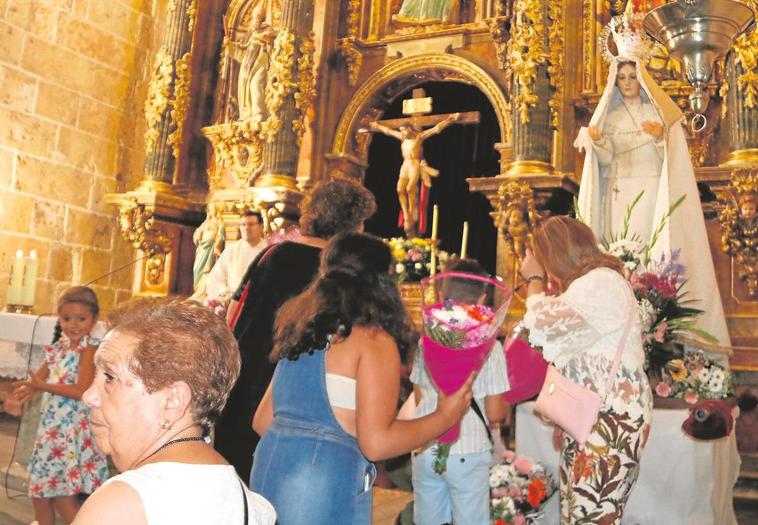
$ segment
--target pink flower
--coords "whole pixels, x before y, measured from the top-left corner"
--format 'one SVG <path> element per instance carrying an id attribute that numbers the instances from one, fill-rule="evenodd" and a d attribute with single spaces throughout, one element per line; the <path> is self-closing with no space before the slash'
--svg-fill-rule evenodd
<path id="1" fill-rule="evenodd" d="M 665 334 L 668 327 L 667 322 L 660 322 L 657 327 L 654 334 L 654 338 L 658 343 L 663 343 L 665 339 Z"/>
<path id="2" fill-rule="evenodd" d="M 672 391 L 670 386 L 668 383 L 661 381 L 656 385 L 655 390 L 656 394 L 661 397 L 669 397 Z"/>
<path id="3" fill-rule="evenodd" d="M 509 491 L 508 487 L 498 487 L 491 490 L 491 497 L 494 498 L 503 498 L 508 496 L 509 492 Z"/>
<path id="4" fill-rule="evenodd" d="M 699 398 L 698 393 L 693 390 L 688 390 L 685 394 L 684 399 L 687 403 L 692 404 L 694 404 L 698 402 Z"/>
<path id="5" fill-rule="evenodd" d="M 523 514 L 518 514 L 514 517 L 513 524 L 514 525 L 526 525 L 526 519 Z"/>
<path id="6" fill-rule="evenodd" d="M 521 456 L 516 459 L 513 464 L 514 469 L 519 473 L 528 475 L 530 474 L 533 466 L 531 460 L 528 458 Z"/>

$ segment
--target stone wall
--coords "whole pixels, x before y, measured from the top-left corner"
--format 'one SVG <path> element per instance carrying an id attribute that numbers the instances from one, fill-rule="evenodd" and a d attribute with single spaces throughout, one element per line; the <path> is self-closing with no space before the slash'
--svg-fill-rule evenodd
<path id="1" fill-rule="evenodd" d="M 5 303 L 11 258 L 18 249 L 36 249 L 40 259 L 35 312 L 51 312 L 57 295 L 71 284 L 86 283 L 133 260 L 134 252 L 120 235 L 113 206 L 103 203 L 104 194 L 134 188 L 142 173 L 146 64 L 153 23 L 153 0 L 0 0 L 0 305 Z M 94 284 L 104 310 L 130 296 L 133 272 L 131 266 Z"/>

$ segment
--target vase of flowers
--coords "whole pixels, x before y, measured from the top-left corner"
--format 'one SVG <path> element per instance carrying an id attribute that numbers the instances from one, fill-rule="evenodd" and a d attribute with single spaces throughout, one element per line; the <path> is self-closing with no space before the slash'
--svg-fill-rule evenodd
<path id="1" fill-rule="evenodd" d="M 490 469 L 490 508 L 491 524 L 496 525 L 525 525 L 534 522 L 539 515 L 539 509 L 552 495 L 556 491 L 557 485 L 543 465 L 524 456 L 517 456 L 513 451 L 505 450 L 500 457 L 500 461 Z"/>
<path id="2" fill-rule="evenodd" d="M 682 400 L 691 405 L 703 400 L 715 400 L 724 399 L 733 394 L 733 380 L 730 371 L 712 361 L 701 351 L 685 352 L 681 358 L 669 360 L 660 371 L 660 379 L 654 387 L 655 394 L 661 398 Z"/>
<path id="3" fill-rule="evenodd" d="M 394 272 L 399 284 L 415 283 L 430 275 L 432 248 L 435 241 L 425 238 L 417 238 L 408 239 L 399 237 L 387 240 L 395 262 Z M 447 252 L 436 250 L 438 261 L 438 268 L 443 267 L 448 258 Z"/>

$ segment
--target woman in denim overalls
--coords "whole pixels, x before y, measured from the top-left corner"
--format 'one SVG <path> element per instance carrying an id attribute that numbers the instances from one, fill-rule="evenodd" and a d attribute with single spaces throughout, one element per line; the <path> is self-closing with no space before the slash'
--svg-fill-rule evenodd
<path id="1" fill-rule="evenodd" d="M 406 421 L 396 420 L 401 360 L 416 342 L 416 335 L 390 272 L 392 258 L 388 247 L 383 241 L 370 235 L 351 233 L 338 236 L 324 249 L 318 277 L 304 293 L 285 304 L 278 313 L 273 358 L 279 361 L 273 380 L 255 415 L 253 427 L 263 437 L 255 453 L 250 487 L 274 504 L 280 525 L 369 525 L 371 517 L 371 490 L 375 474 L 372 462 L 403 454 L 435 438 L 461 419 L 470 405 L 472 376 L 459 391 L 448 397 L 442 397 L 435 412 L 422 418 Z M 349 389 L 327 389 L 327 383 L 335 377 Z"/>

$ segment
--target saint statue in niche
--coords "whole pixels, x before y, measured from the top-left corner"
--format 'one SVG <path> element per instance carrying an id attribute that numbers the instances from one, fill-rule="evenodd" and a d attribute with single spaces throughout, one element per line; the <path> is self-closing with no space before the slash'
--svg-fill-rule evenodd
<path id="1" fill-rule="evenodd" d="M 713 335 L 725 346 L 730 342 L 716 280 L 698 189 L 682 123 L 683 115 L 675 103 L 646 71 L 645 62 L 651 46 L 641 26 L 642 15 L 629 11 L 623 15 L 613 18 L 604 32 L 604 56 L 610 62 L 608 81 L 588 126 L 581 129 L 574 145 L 586 153 L 577 204 L 579 217 L 591 227 L 597 237 L 609 240 L 621 234 L 624 218 L 631 202 L 643 191 L 643 195 L 632 212 L 627 238 L 634 237 L 644 245 L 649 242 L 660 225 L 664 224 L 650 255 L 653 260 L 680 250 L 679 262 L 685 266 L 687 299 L 697 300 L 693 307 L 705 310 L 698 320 L 698 327 Z M 672 205 L 684 195 L 684 200 L 667 221 L 663 221 Z M 612 54 L 607 45 L 608 37 L 612 37 L 618 53 Z"/>
<path id="2" fill-rule="evenodd" d="M 269 62 L 269 52 L 274 36 L 273 29 L 266 19 L 268 4 L 268 0 L 259 0 L 252 10 L 251 24 L 244 43 L 240 44 L 242 55 L 237 88 L 237 94 L 239 114 L 239 120 L 264 121 L 268 116 L 265 101 L 265 92 Z"/>
<path id="3" fill-rule="evenodd" d="M 220 255 L 223 249 L 224 236 L 224 226 L 222 221 L 214 204 L 210 203 L 207 207 L 207 216 L 204 222 L 197 228 L 193 234 L 193 241 L 196 246 L 195 260 L 193 266 L 193 290 L 198 291 L 203 284 L 205 278 L 212 268 L 216 260 Z"/>
<path id="4" fill-rule="evenodd" d="M 440 24 L 447 23 L 450 19 L 453 2 L 453 0 L 404 0 L 398 14 L 393 16 L 393 20 L 397 22 L 411 24 Z M 457 7 L 458 3 L 456 0 L 455 4 Z"/>

